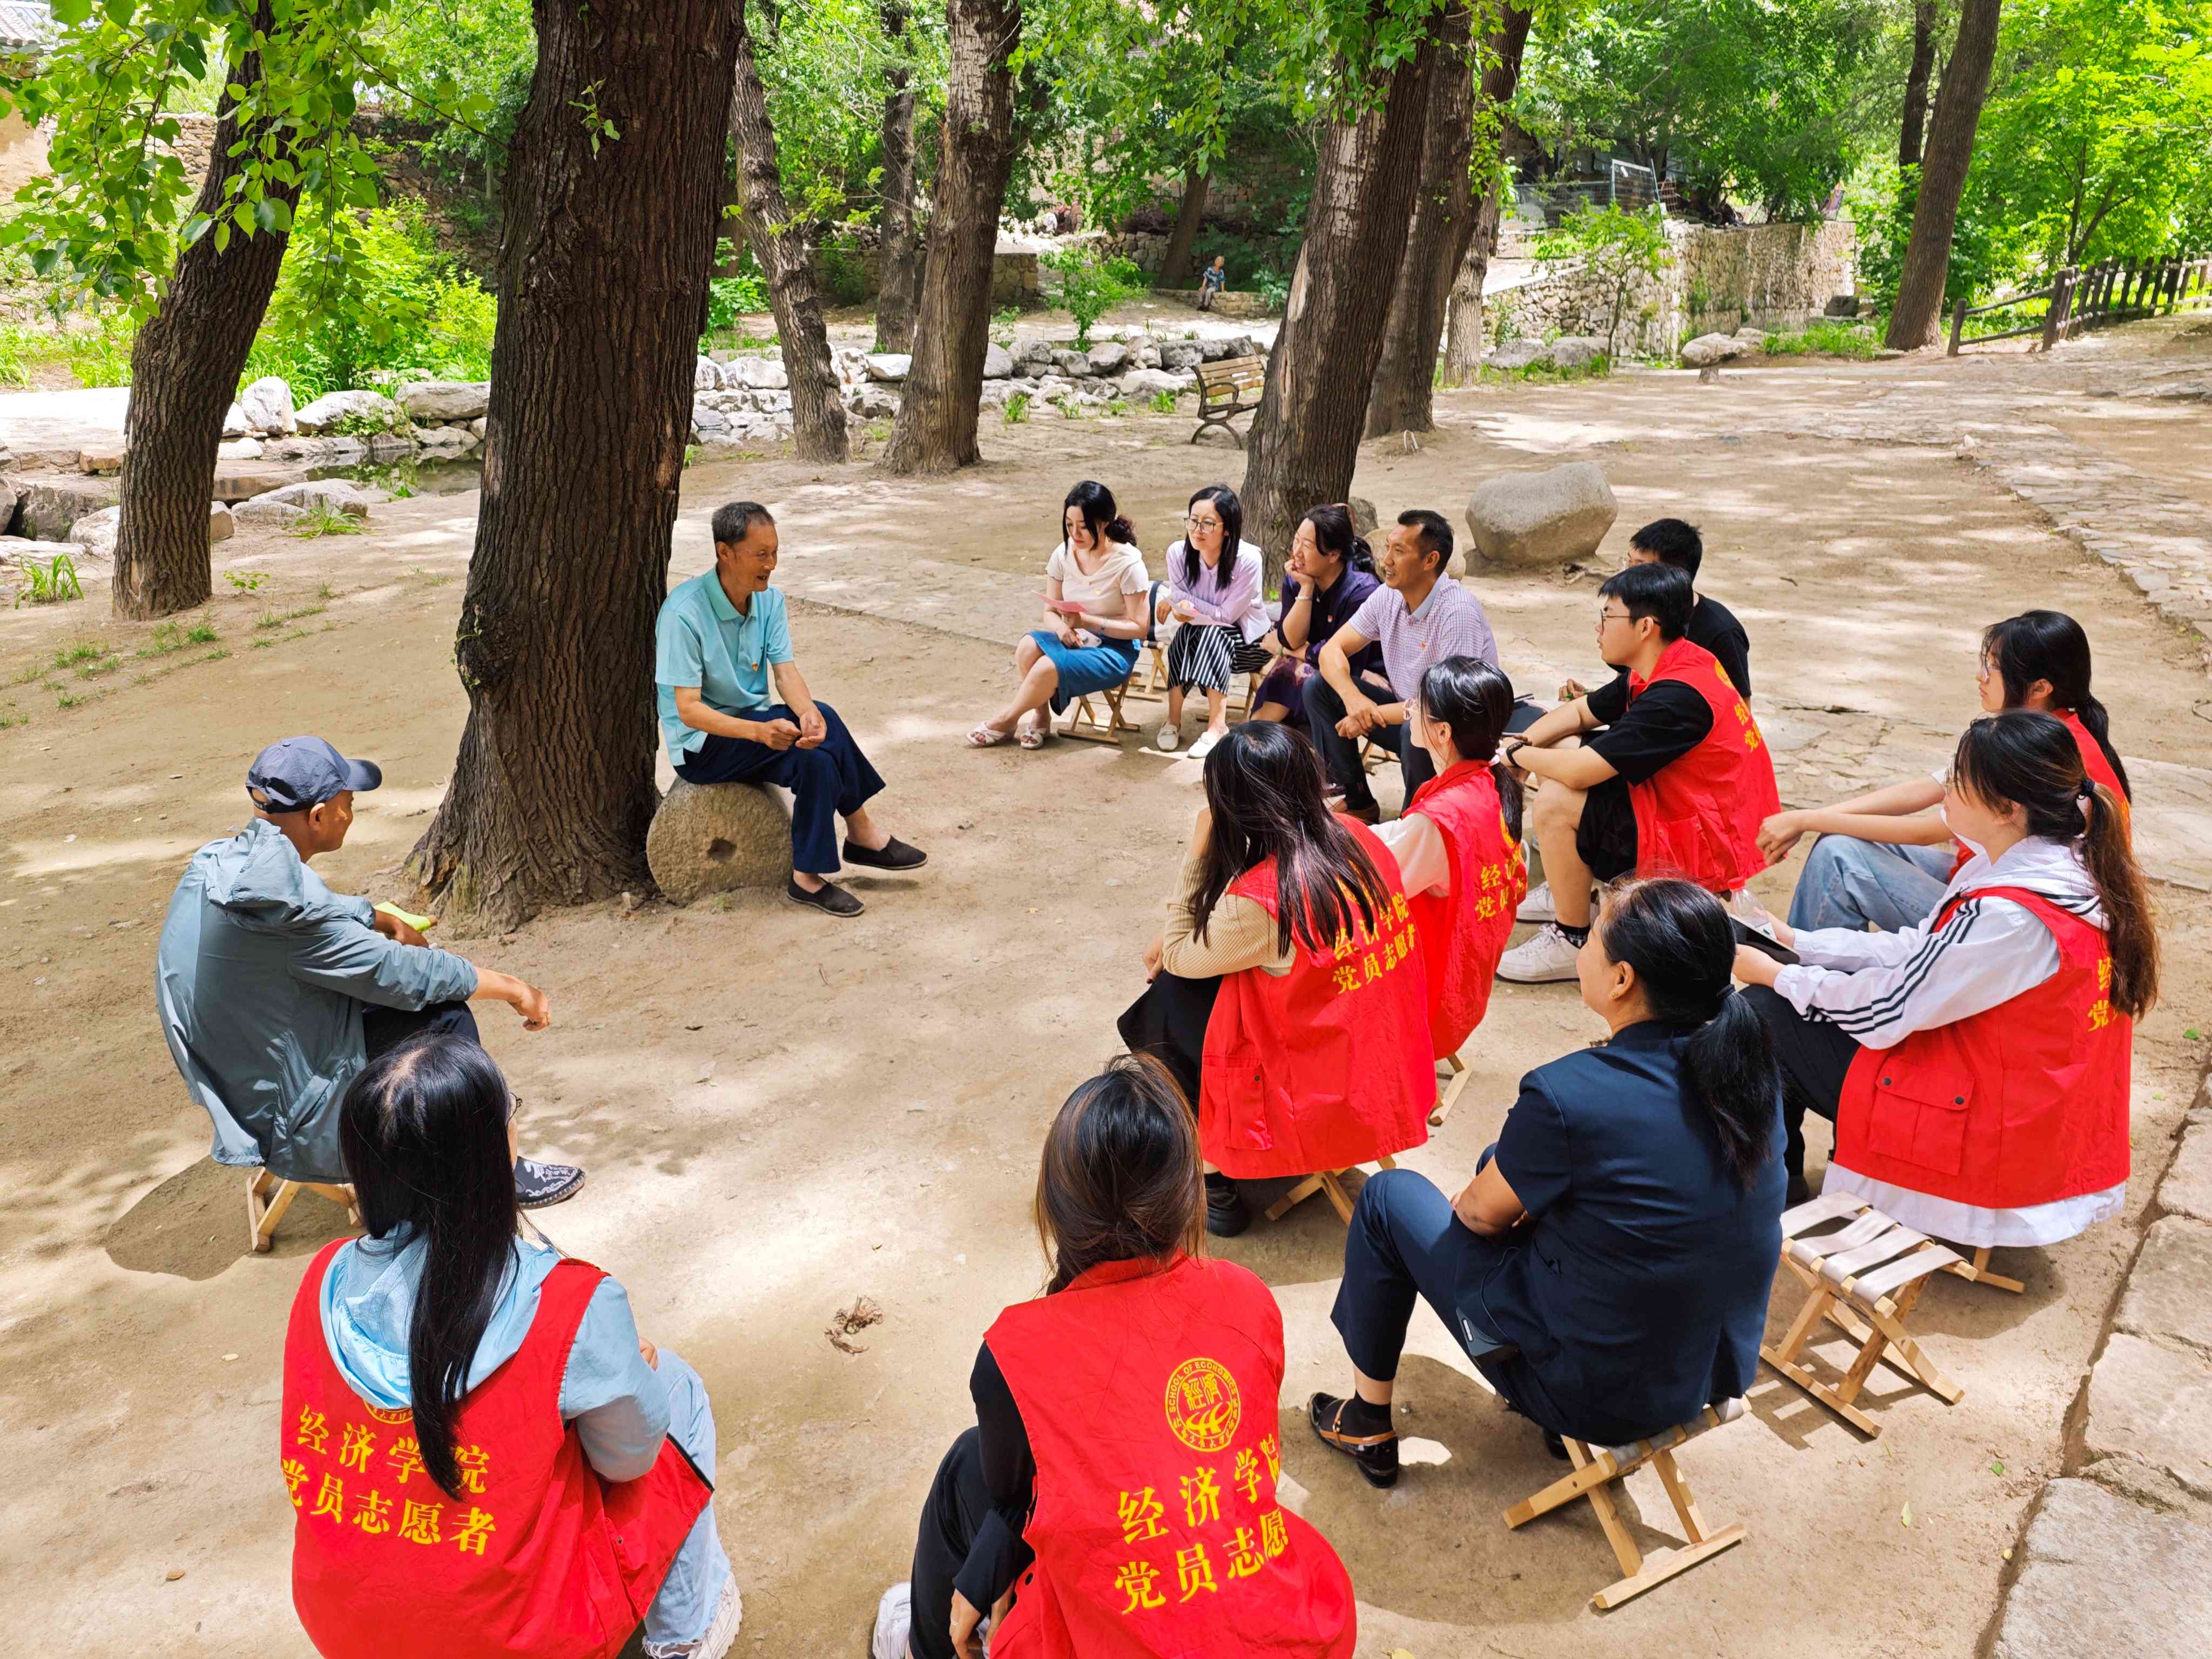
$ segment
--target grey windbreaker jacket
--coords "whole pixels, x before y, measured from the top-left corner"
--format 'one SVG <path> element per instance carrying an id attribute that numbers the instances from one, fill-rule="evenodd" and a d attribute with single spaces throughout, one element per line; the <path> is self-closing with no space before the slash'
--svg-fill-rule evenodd
<path id="1" fill-rule="evenodd" d="M 171 902 L 158 946 L 155 991 L 167 1041 L 179 1072 L 214 1122 L 213 1158 L 231 1166 L 265 1164 L 276 1176 L 295 1180 L 343 1181 L 336 1109 L 345 1086 L 364 1065 L 363 1004 L 411 1010 L 472 995 L 477 971 L 465 959 L 434 948 L 403 946 L 373 931 L 373 909 L 366 898 L 334 895 L 272 823 L 256 818 L 233 837 L 207 844 L 195 854 Z"/>

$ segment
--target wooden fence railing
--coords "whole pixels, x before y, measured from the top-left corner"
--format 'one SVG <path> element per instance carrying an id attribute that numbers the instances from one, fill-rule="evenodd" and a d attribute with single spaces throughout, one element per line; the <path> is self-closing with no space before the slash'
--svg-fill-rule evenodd
<path id="1" fill-rule="evenodd" d="M 2068 267 L 2043 289 L 1981 306 L 1958 305 L 1954 313 L 1948 355 L 1957 356 L 1964 347 L 2036 334 L 2044 350 L 2081 332 L 2109 325 L 2212 305 L 2212 253 L 2199 252 L 2162 261 L 2108 261 L 2087 268 Z M 1964 328 L 1968 318 L 1996 312 L 2014 311 L 2039 301 L 2046 304 L 2041 319 L 2027 325 L 1965 339 Z"/>

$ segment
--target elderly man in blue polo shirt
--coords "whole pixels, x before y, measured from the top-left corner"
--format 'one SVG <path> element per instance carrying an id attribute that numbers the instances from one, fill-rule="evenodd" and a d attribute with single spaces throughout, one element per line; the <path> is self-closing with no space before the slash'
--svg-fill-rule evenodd
<path id="1" fill-rule="evenodd" d="M 777 528 L 765 507 L 755 501 L 722 505 L 712 517 L 715 567 L 671 591 L 658 616 L 656 676 L 660 725 L 676 774 L 694 785 L 746 781 L 775 784 L 793 791 L 793 873 L 784 891 L 787 901 L 843 919 L 861 914 L 862 901 L 828 878 L 841 868 L 834 819 L 847 820 L 844 860 L 865 867 L 904 872 L 922 866 L 927 855 L 877 825 L 866 805 L 884 785 L 833 708 L 813 699 L 793 658 L 784 595 L 770 586 L 781 549 Z M 770 671 L 782 701 L 769 698 Z"/>

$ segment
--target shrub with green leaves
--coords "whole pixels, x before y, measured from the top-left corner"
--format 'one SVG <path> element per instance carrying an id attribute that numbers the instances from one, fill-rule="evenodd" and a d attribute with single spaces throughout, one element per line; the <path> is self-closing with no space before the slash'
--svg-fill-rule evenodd
<path id="1" fill-rule="evenodd" d="M 1609 309 L 1606 342 L 1609 350 L 1617 346 L 1619 331 L 1632 295 L 1638 283 L 1656 278 L 1673 260 L 1660 210 L 1636 211 L 1586 203 L 1534 240 L 1534 258 L 1547 264 L 1577 262 L 1606 296 Z"/>
<path id="2" fill-rule="evenodd" d="M 769 309 L 765 279 L 750 246 L 738 259 L 736 274 L 714 276 L 710 282 L 707 326 L 709 334 L 736 328 L 744 317 L 766 312 Z M 717 269 L 731 261 L 732 245 L 728 238 L 719 240 L 716 252 Z"/>
<path id="3" fill-rule="evenodd" d="M 1086 250 L 1070 246 L 1042 256 L 1041 263 L 1060 276 L 1060 301 L 1076 322 L 1075 343 L 1079 349 L 1088 349 L 1091 327 L 1114 306 L 1144 292 L 1142 274 L 1133 262 L 1121 257 L 1096 261 Z"/>
<path id="4" fill-rule="evenodd" d="M 1004 407 L 1003 420 L 1005 424 L 1020 424 L 1028 422 L 1031 397 L 1030 393 L 1017 392 L 1008 398 Z"/>
<path id="5" fill-rule="evenodd" d="M 83 594 L 79 576 L 72 558 L 68 554 L 59 554 L 46 561 L 25 560 L 20 567 L 20 582 L 14 604 L 43 604 L 82 599 Z"/>
<path id="6" fill-rule="evenodd" d="M 1170 415 L 1176 413 L 1177 404 L 1176 394 L 1170 391 L 1162 390 L 1154 393 L 1149 400 L 1148 407 L 1154 414 Z"/>
<path id="7" fill-rule="evenodd" d="M 127 312 L 110 310 L 100 313 L 92 328 L 70 331 L 61 336 L 62 356 L 81 386 L 87 387 L 130 386 L 131 354 L 138 325 Z"/>

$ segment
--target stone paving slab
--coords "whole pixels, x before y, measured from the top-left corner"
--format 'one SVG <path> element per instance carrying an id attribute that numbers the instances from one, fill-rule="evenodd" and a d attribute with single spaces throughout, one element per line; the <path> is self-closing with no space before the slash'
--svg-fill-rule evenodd
<path id="1" fill-rule="evenodd" d="M 2212 1499 L 2212 1363 L 2201 1354 L 2163 1346 L 2124 1332 L 2112 1334 L 2091 1373 L 2084 1449 L 2092 1458 L 2118 1455 L 2133 1456 L 2166 1474 L 2196 1497 Z"/>
<path id="2" fill-rule="evenodd" d="M 1990 1654 L 1997 1659 L 2203 1659 L 2212 1629 L 2212 1529 L 2198 1512 L 2156 1510 L 2118 1495 L 2093 1480 L 2063 1479 L 2048 1484 L 2024 1542 L 2025 1561 L 2002 1608 Z"/>
<path id="3" fill-rule="evenodd" d="M 2212 1223 L 2212 1084 L 2207 1084 L 2188 1115 L 2179 1147 L 2157 1191 L 2157 1205 L 2167 1213 Z"/>
<path id="4" fill-rule="evenodd" d="M 2146 1234 L 2143 1248 L 2132 1270 L 2114 1323 L 2120 1332 L 2185 1345 L 2202 1354 L 2212 1356 L 2212 1224 L 2171 1215 L 2156 1222 Z"/>

